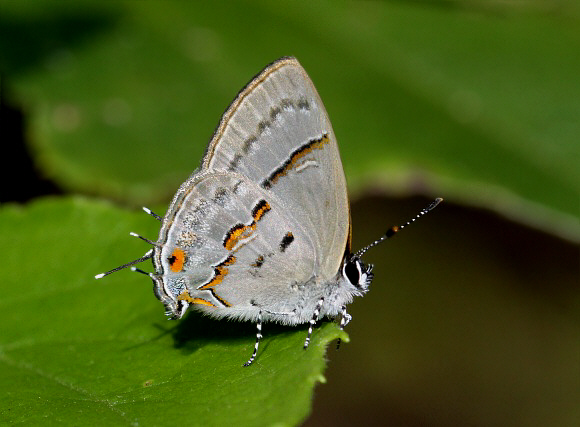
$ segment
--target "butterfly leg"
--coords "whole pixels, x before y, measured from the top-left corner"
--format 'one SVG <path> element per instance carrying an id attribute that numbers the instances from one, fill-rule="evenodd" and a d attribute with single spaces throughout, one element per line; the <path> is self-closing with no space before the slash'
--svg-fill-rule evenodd
<path id="1" fill-rule="evenodd" d="M 304 349 L 308 348 L 313 330 L 313 328 L 317 321 L 325 298 L 321 298 L 318 302 L 316 306 L 314 311 L 313 316 L 309 322 L 309 325 L 308 334 L 304 344 Z"/>
<path id="2" fill-rule="evenodd" d="M 258 351 L 259 343 L 262 338 L 261 329 L 262 331 L 262 314 L 261 310 L 258 314 L 257 329 L 256 340 L 253 352 L 250 358 L 243 366 L 246 367 L 251 365 L 255 359 Z"/>
<path id="3" fill-rule="evenodd" d="M 343 305 L 342 308 L 341 314 L 340 327 L 339 325 L 341 331 L 345 329 L 343 328 L 349 323 L 352 318 L 352 316 L 346 312 L 346 305 Z M 336 347 L 337 351 L 340 348 L 341 340 L 342 339 L 338 338 Z"/>

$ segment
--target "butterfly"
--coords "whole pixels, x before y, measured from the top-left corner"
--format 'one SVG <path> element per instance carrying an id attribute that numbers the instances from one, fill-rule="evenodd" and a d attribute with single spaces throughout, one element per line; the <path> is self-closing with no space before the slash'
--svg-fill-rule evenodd
<path id="1" fill-rule="evenodd" d="M 258 328 L 253 353 L 244 366 L 249 366 L 255 360 L 262 335 L 262 322 L 271 321 L 287 325 L 310 324 L 303 348 L 308 348 L 315 323 L 322 317 L 338 318 L 342 330 L 351 319 L 346 307 L 356 297 L 366 294 L 373 278 L 372 267 L 360 259 L 368 249 L 387 239 L 435 207 L 442 199 L 438 198 L 411 220 L 402 225 L 391 228 L 379 239 L 355 253 L 351 253 L 351 223 L 346 182 L 335 135 L 324 106 L 309 76 L 295 58 L 284 57 L 269 65 L 240 92 L 223 115 L 210 141 L 200 167 L 179 187 L 163 219 L 144 207 L 146 212 L 162 222 L 158 239 L 153 242 L 133 233 L 153 246 L 142 258 L 95 276 L 101 277 L 129 266 L 140 272 L 134 265 L 152 259 L 155 273 L 146 273 L 153 279 L 155 296 L 165 305 L 169 317 L 180 319 L 191 307 L 213 317 L 255 322 Z"/>

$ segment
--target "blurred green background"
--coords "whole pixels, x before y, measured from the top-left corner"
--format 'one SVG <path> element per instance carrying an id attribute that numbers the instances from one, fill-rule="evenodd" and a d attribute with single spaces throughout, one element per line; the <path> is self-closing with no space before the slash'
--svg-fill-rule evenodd
<path id="1" fill-rule="evenodd" d="M 0 319 L 12 332 L 0 334 L 0 380 L 11 390 L 22 386 L 22 377 L 9 375 L 15 365 L 32 373 L 28 392 L 5 395 L 0 413 L 7 421 L 24 422 L 32 411 L 54 423 L 60 415 L 48 410 L 60 397 L 53 384 L 76 384 L 75 378 L 64 381 L 57 364 L 42 370 L 41 340 L 59 344 L 59 327 L 45 334 L 51 318 L 82 316 L 84 292 L 103 297 L 93 321 L 105 326 L 111 317 L 149 314 L 153 324 L 163 315 L 144 278 L 121 273 L 114 280 L 115 291 L 91 279 L 94 274 L 141 255 L 142 245 L 125 237 L 130 230 L 154 238 L 158 230 L 135 208 L 146 203 L 162 214 L 177 187 L 197 166 L 222 112 L 240 89 L 267 64 L 284 55 L 296 56 L 313 80 L 325 104 L 337 136 L 351 196 L 355 249 L 373 240 L 391 225 L 406 221 L 437 195 L 447 202 L 396 239 L 368 253 L 377 274 L 369 295 L 352 305 L 353 322 L 346 328 L 352 340 L 337 352 L 329 348 L 326 384 L 316 386 L 307 425 L 580 425 L 580 262 L 578 246 L 580 239 L 580 7 L 573 1 L 329 1 L 196 3 L 172 1 L 0 1 L 0 57 L 3 112 L 2 241 L 3 274 Z M 307 416 L 310 398 L 306 391 L 302 411 L 277 421 L 294 425 Z M 49 382 L 40 407 L 33 384 L 40 377 Z M 127 419 L 112 417 L 120 424 L 138 418 L 141 408 L 128 404 Z M 192 316 L 208 328 L 224 329 L 224 322 L 208 322 Z M 60 421 L 74 424 L 76 411 L 64 412 Z M 87 393 L 112 405 L 109 397 L 96 389 Z M 252 327 L 239 332 L 251 349 Z M 105 361 L 95 369 L 95 378 L 108 373 Z M 282 413 L 273 398 L 267 411 Z M 10 201 L 41 203 L 7 206 Z M 170 416 L 175 407 L 159 405 Z M 41 199 L 48 194 L 55 198 L 46 205 Z M 20 156 L 8 156 L 9 149 L 20 150 Z M 77 349 L 80 358 L 92 355 Z M 259 368 L 270 369 L 264 358 Z"/>

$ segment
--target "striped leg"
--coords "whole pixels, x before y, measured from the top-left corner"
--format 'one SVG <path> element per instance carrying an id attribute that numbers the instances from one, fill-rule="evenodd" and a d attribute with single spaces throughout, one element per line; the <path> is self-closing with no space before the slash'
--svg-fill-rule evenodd
<path id="1" fill-rule="evenodd" d="M 309 321 L 309 325 L 308 334 L 304 344 L 304 349 L 307 349 L 310 343 L 311 337 L 313 330 L 313 328 L 317 321 L 325 298 L 321 298 L 318 302 L 315 308 L 312 319 Z"/>
<path id="2" fill-rule="evenodd" d="M 349 323 L 352 318 L 347 312 L 346 310 L 346 306 L 344 305 L 343 304 L 342 308 L 340 326 L 339 326 L 341 331 L 345 329 L 343 328 Z M 341 340 L 342 339 L 338 338 L 336 347 L 337 351 L 340 348 Z"/>
<path id="3" fill-rule="evenodd" d="M 243 366 L 246 367 L 251 365 L 255 359 L 257 354 L 258 349 L 260 340 L 262 339 L 262 333 L 261 335 L 262 327 L 262 312 L 260 311 L 258 315 L 257 328 L 256 340 L 253 352 L 250 358 Z"/>

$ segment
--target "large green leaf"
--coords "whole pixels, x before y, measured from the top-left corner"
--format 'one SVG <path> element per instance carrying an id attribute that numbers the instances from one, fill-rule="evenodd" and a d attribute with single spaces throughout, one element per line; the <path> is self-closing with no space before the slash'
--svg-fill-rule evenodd
<path id="1" fill-rule="evenodd" d="M 167 322 L 162 305 L 152 296 L 150 279 L 126 270 L 96 282 L 93 275 L 132 257 L 140 243 L 127 237 L 128 229 L 153 230 L 157 222 L 143 214 L 123 212 L 109 205 L 77 199 L 46 199 L 25 207 L 6 205 L 0 211 L 1 258 L 0 306 L 2 330 L 0 343 L 0 423 L 87 425 L 174 425 L 178 422 L 188 425 L 227 425 L 234 419 L 237 425 L 296 425 L 310 412 L 312 388 L 317 381 L 323 381 L 324 355 L 326 344 L 339 336 L 338 326 L 328 323 L 317 329 L 307 352 L 302 349 L 306 331 L 302 328 L 285 328 L 265 324 L 264 337 L 257 360 L 248 369 L 242 366 L 251 353 L 255 339 L 255 325 L 211 320 L 194 313 L 179 322 Z"/>
<path id="2" fill-rule="evenodd" d="M 315 81 L 333 121 L 352 191 L 370 183 L 394 191 L 438 193 L 465 203 L 483 205 L 570 239 L 580 239 L 578 217 L 580 137 L 580 81 L 577 77 L 580 66 L 577 6 L 564 1 L 554 10 L 549 3 L 525 2 L 476 8 L 478 3 L 444 2 L 234 2 L 218 6 L 194 2 L 125 2 L 73 2 L 10 3 L 0 18 L 0 48 L 7 73 L 14 80 L 17 96 L 32 114 L 31 135 L 42 169 L 66 188 L 140 203 L 168 199 L 176 187 L 197 165 L 218 117 L 240 88 L 266 64 L 283 55 L 296 55 Z"/>

